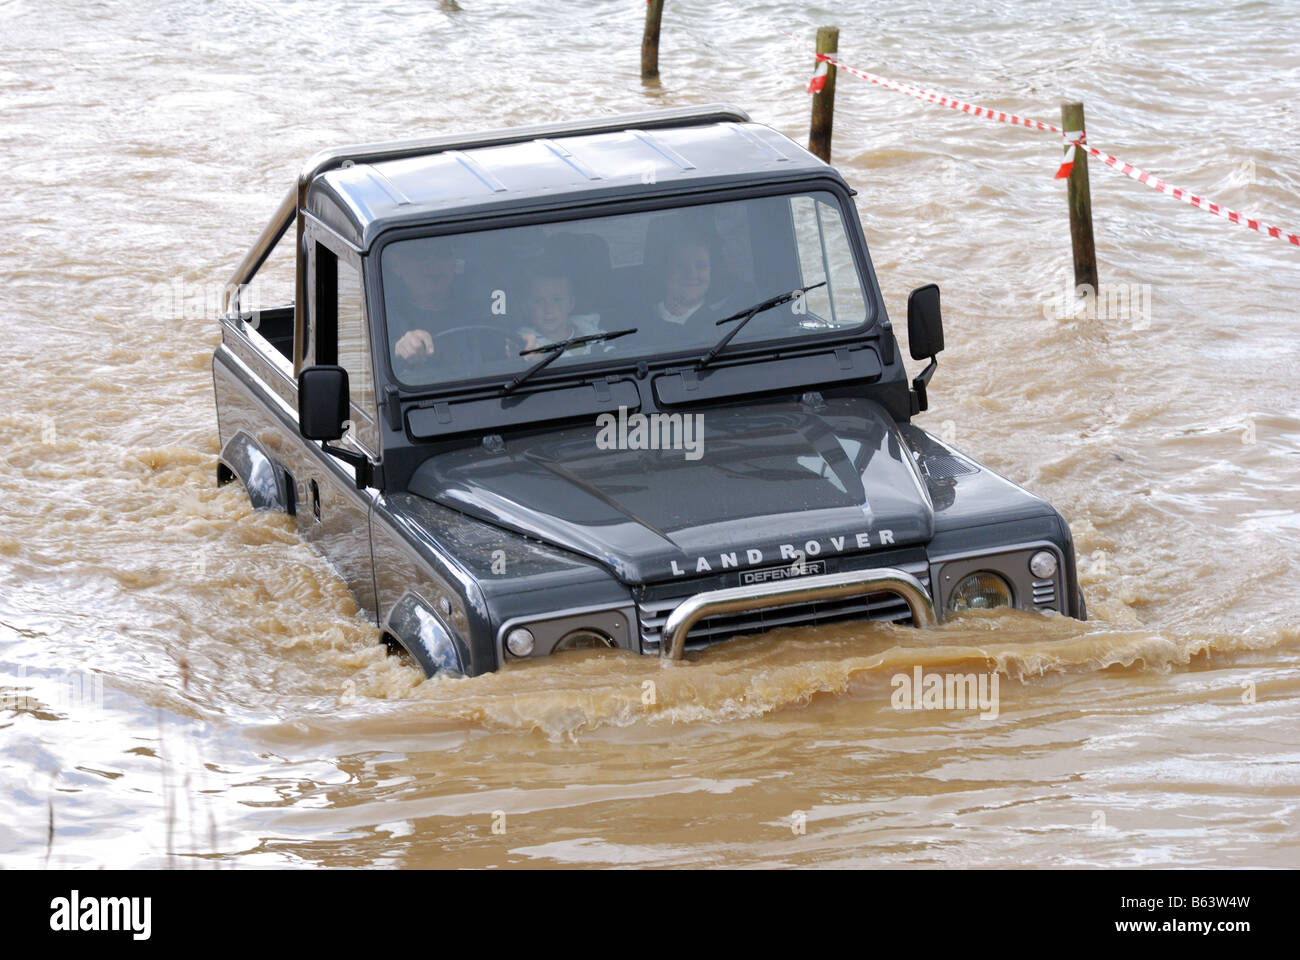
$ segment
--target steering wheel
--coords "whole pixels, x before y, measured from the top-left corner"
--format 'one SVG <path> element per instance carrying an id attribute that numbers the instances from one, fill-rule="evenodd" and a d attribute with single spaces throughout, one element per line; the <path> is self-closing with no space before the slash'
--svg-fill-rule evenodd
<path id="1" fill-rule="evenodd" d="M 467 366 L 481 368 L 495 361 L 503 360 L 514 353 L 511 348 L 516 339 L 507 332 L 489 324 L 467 324 L 445 329 L 431 335 L 434 342 L 435 352 L 397 361 L 401 367 L 397 374 L 404 381 L 450 379 L 454 370 L 465 370 Z M 488 346 L 483 334 L 488 334 L 496 343 Z M 474 347 L 473 355 L 469 355 L 465 347 Z M 457 349 L 457 339 L 461 340 L 461 349 Z"/>
<path id="2" fill-rule="evenodd" d="M 486 333 L 495 338 L 500 347 L 500 351 L 492 355 L 484 352 L 482 338 L 477 338 L 476 346 L 480 361 L 508 356 L 514 337 L 500 328 L 486 324 L 468 324 L 441 330 L 434 338 L 435 350 L 444 338 L 457 334 Z"/>

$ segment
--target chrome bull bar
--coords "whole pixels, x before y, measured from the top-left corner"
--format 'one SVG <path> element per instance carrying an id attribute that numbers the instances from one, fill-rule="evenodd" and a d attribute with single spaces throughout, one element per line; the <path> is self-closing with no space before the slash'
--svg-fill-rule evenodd
<path id="1" fill-rule="evenodd" d="M 698 621 L 716 615 L 836 599 L 879 592 L 889 592 L 899 595 L 910 607 L 914 626 L 933 627 L 937 619 L 932 599 L 917 578 L 896 567 L 867 570 L 800 578 L 783 581 L 702 592 L 689 597 L 676 607 L 665 622 L 660 643 L 661 660 L 681 660 L 684 654 L 687 634 Z"/>

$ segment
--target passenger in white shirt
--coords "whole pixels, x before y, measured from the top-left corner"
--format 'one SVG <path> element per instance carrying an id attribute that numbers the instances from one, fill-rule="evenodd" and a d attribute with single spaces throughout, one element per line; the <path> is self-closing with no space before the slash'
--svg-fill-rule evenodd
<path id="1" fill-rule="evenodd" d="M 562 340 L 599 332 L 599 314 L 572 314 L 576 301 L 572 281 L 568 276 L 552 270 L 544 270 L 531 277 L 528 283 L 525 308 L 528 324 L 518 331 L 526 349 L 532 349 Z M 567 355 L 583 355 L 591 352 L 591 343 L 566 350 Z"/>

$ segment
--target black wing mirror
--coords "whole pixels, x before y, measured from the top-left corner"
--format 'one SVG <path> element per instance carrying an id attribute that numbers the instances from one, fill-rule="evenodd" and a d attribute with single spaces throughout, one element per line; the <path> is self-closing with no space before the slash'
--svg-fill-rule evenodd
<path id="1" fill-rule="evenodd" d="M 358 490 L 369 486 L 377 479 L 377 469 L 367 456 L 361 453 L 331 445 L 330 441 L 337 441 L 343 438 L 350 424 L 349 395 L 349 381 L 347 372 L 343 367 L 335 365 L 317 365 L 301 370 L 298 380 L 299 431 L 307 440 L 322 441 L 322 450 L 355 468 L 355 480 Z"/>
<path id="2" fill-rule="evenodd" d="M 939 287 L 934 283 L 916 288 L 908 296 L 908 327 L 909 347 L 912 358 L 918 360 L 933 358 L 944 349 L 943 325 L 941 316 Z"/>
<path id="3" fill-rule="evenodd" d="M 298 376 L 298 404 L 300 432 L 307 439 L 321 441 L 337 441 L 343 437 L 349 415 L 349 383 L 347 371 L 343 367 L 334 365 L 318 365 L 303 369 Z"/>
<path id="4" fill-rule="evenodd" d="M 937 367 L 936 354 L 944 350 L 944 343 L 940 303 L 940 290 L 936 284 L 929 284 L 913 289 L 908 298 L 908 329 L 909 349 L 913 360 L 929 359 L 930 363 L 913 381 L 913 414 L 928 409 L 927 386 Z"/>

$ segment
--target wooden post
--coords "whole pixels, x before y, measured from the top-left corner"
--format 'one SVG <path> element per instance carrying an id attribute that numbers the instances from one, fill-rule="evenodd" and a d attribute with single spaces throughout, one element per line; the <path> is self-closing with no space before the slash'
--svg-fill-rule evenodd
<path id="1" fill-rule="evenodd" d="M 1067 181 L 1075 286 L 1087 285 L 1096 295 L 1098 284 L 1098 276 L 1094 242 L 1087 158 L 1087 153 L 1081 149 L 1075 151 L 1075 160 Z M 1083 105 L 1080 101 L 1061 105 L 1062 128 L 1067 134 L 1076 135 L 1086 130 Z"/>
<path id="2" fill-rule="evenodd" d="M 812 95 L 812 109 L 808 150 L 826 162 L 830 162 L 835 86 L 837 69 L 828 64 L 825 83 L 821 91 Z M 816 51 L 820 54 L 837 54 L 838 26 L 819 27 L 816 38 Z M 822 65 L 822 61 L 815 61 L 815 68 Z"/>
<path id="3" fill-rule="evenodd" d="M 653 80 L 659 77 L 658 59 L 660 28 L 664 0 L 648 0 L 641 52 L 641 74 L 643 80 Z"/>

